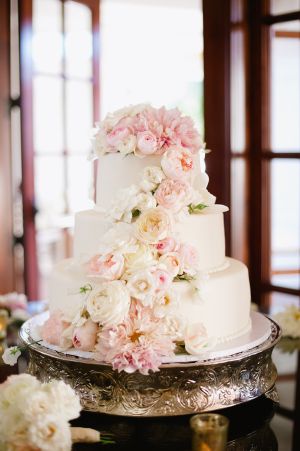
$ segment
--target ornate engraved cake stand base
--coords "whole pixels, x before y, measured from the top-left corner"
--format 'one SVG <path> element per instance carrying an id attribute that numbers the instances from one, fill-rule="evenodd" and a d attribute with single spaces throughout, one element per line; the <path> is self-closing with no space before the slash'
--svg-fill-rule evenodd
<path id="1" fill-rule="evenodd" d="M 67 355 L 52 350 L 33 342 L 26 324 L 22 327 L 20 337 L 29 348 L 30 359 L 29 373 L 36 376 L 42 381 L 48 381 L 52 379 L 61 379 L 70 384 L 80 396 L 83 409 L 90 411 L 126 416 L 141 416 L 146 417 L 183 415 L 225 408 L 249 401 L 264 394 L 276 400 L 276 390 L 274 386 L 277 376 L 277 372 L 271 358 L 272 351 L 280 336 L 280 330 L 277 324 L 270 320 L 271 326 L 271 334 L 263 343 L 249 350 L 225 357 L 190 363 L 163 364 L 158 372 L 145 376 L 138 373 L 128 374 L 124 372 L 119 373 L 115 371 L 108 365 L 98 363 L 94 360 Z"/>

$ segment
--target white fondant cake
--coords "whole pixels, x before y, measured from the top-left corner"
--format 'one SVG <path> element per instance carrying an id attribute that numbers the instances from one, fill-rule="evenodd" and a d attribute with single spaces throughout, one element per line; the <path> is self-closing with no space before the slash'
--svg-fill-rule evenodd
<path id="1" fill-rule="evenodd" d="M 234 339 L 250 330 L 250 291 L 248 271 L 243 263 L 225 256 L 225 244 L 223 214 L 228 208 L 215 204 L 215 198 L 207 191 L 208 177 L 200 169 L 201 140 L 190 118 L 182 117 L 177 110 L 156 109 L 143 105 L 122 110 L 108 116 L 96 129 L 94 147 L 98 157 L 97 197 L 95 209 L 77 213 L 75 217 L 74 256 L 57 264 L 50 278 L 50 317 L 43 327 L 43 338 L 50 343 L 66 348 L 73 346 L 84 351 L 94 351 L 97 359 L 111 363 L 115 369 L 131 372 L 137 370 L 144 374 L 158 369 L 160 363 L 179 349 L 197 355 L 218 343 Z"/>

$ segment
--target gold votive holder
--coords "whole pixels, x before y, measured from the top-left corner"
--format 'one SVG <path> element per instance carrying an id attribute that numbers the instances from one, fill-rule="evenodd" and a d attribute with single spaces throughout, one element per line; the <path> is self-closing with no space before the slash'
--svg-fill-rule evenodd
<path id="1" fill-rule="evenodd" d="M 5 309 L 0 309 L 0 340 L 2 340 L 6 338 L 7 334 L 8 318 L 9 318 L 8 311 Z"/>
<path id="2" fill-rule="evenodd" d="M 190 425 L 193 431 L 192 444 L 192 451 L 224 451 L 226 448 L 228 431 L 229 421 L 225 416 L 217 414 L 211 413 L 204 413 L 195 415 L 190 419 Z"/>

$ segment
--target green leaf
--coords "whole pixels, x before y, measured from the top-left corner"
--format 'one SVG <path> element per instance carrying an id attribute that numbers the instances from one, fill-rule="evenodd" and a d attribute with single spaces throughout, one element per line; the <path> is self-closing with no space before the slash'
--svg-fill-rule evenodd
<path id="1" fill-rule="evenodd" d="M 137 218 L 141 213 L 142 212 L 138 209 L 134 209 L 132 212 L 132 216 L 133 218 Z"/>
<path id="2" fill-rule="evenodd" d="M 93 289 L 91 284 L 87 284 L 85 285 L 81 287 L 80 286 L 79 293 L 81 294 L 85 294 Z"/>
<path id="3" fill-rule="evenodd" d="M 200 203 L 200 204 L 193 205 L 195 204 L 189 204 L 188 206 L 188 210 L 190 214 L 196 214 L 200 213 L 203 209 L 207 208 L 207 205 Z"/>
<path id="4" fill-rule="evenodd" d="M 174 281 L 188 281 L 188 282 L 196 279 L 195 278 L 195 277 L 190 275 L 186 273 L 182 273 L 184 274 L 177 275 L 174 279 Z"/>

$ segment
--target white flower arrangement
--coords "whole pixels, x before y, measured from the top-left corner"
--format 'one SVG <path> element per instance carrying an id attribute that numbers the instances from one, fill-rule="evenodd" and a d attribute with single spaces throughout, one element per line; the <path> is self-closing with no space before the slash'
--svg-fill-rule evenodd
<path id="1" fill-rule="evenodd" d="M 71 451 L 72 442 L 78 441 L 93 442 L 106 442 L 109 437 L 104 436 L 101 440 L 99 431 L 87 429 L 70 427 L 69 421 L 79 417 L 81 409 L 79 397 L 71 387 L 62 381 L 54 380 L 48 383 L 41 383 L 33 376 L 26 374 L 22 374 L 9 377 L 0 387 L 0 449 L 10 450 L 59 451 Z"/>
<path id="2" fill-rule="evenodd" d="M 289 305 L 285 310 L 274 315 L 274 318 L 279 324 L 282 329 L 283 336 L 286 337 L 296 338 L 300 338 L 300 308 L 293 305 Z"/>

